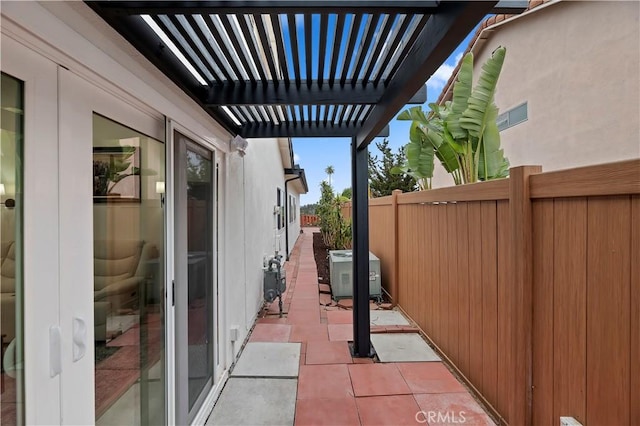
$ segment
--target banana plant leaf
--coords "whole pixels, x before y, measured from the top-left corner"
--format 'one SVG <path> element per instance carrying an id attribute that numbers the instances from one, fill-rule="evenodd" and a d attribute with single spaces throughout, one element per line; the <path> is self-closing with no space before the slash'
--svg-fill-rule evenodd
<path id="1" fill-rule="evenodd" d="M 497 83 L 504 61 L 506 50 L 504 47 L 499 47 L 493 53 L 492 57 L 487 60 L 483 66 L 478 82 L 472 92 L 468 102 L 468 106 L 460 118 L 460 126 L 464 129 L 468 131 L 469 135 L 479 139 L 481 138 L 488 123 L 496 118 L 490 118 L 491 109 L 490 106 L 493 102 Z"/>
<path id="2" fill-rule="evenodd" d="M 435 154 L 433 145 L 429 140 L 417 121 L 413 121 L 410 130 L 410 142 L 407 146 L 406 152 L 407 160 L 407 164 L 410 170 L 422 178 L 430 178 L 433 176 L 434 162 L 434 158 Z"/>
<path id="3" fill-rule="evenodd" d="M 466 130 L 460 125 L 460 119 L 468 106 L 472 92 L 473 66 L 473 55 L 470 51 L 462 60 L 459 73 L 453 89 L 453 99 L 451 103 L 449 112 L 445 121 L 448 129 L 454 139 L 465 141 L 467 134 Z"/>

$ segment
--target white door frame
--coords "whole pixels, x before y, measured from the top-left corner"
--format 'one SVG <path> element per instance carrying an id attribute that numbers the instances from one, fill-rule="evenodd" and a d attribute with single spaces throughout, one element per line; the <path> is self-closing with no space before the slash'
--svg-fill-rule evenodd
<path id="1" fill-rule="evenodd" d="M 2 71 L 24 82 L 25 129 L 23 154 L 24 168 L 23 192 L 24 196 L 24 215 L 23 228 L 24 266 L 23 301 L 25 370 L 25 424 L 48 424 L 61 421 L 60 400 L 60 376 L 56 374 L 52 377 L 49 344 L 49 327 L 59 327 L 59 270 L 58 257 L 59 249 L 58 210 L 59 206 L 58 189 L 58 161 L 57 64 L 46 59 L 3 33 L 2 38 Z"/>
<path id="2" fill-rule="evenodd" d="M 214 249 L 214 261 L 218 260 L 214 266 L 214 290 L 217 285 L 218 294 L 214 296 L 213 304 L 214 344 L 218 346 L 218 351 L 214 346 L 213 386 L 202 402 L 200 407 L 191 424 L 204 424 L 226 380 L 228 371 L 226 361 L 226 312 L 224 308 L 225 292 L 224 279 L 225 252 L 223 248 L 225 239 L 224 226 L 224 182 L 224 153 L 219 150 L 215 144 L 196 134 L 186 127 L 168 118 L 167 123 L 167 179 L 166 188 L 175 188 L 175 148 L 174 131 L 177 131 L 201 147 L 212 152 L 213 180 L 213 189 L 217 198 L 214 202 Z M 170 237 L 167 243 L 172 255 L 167 262 L 172 270 L 168 272 L 169 282 L 175 281 L 175 221 L 175 195 L 172 191 L 168 191 L 167 204 L 167 218 Z M 168 418 L 178 421 L 180 417 L 176 403 L 176 395 L 178 383 L 174 380 L 173 385 L 169 387 L 169 404 L 173 410 L 173 416 Z M 173 366 L 169 367 L 174 369 L 172 378 L 175 378 L 176 358 L 175 336 L 172 336 L 171 349 Z M 172 330 L 175 330 L 175 305 L 172 310 Z M 216 166 L 220 167 L 220 173 L 216 177 Z"/>

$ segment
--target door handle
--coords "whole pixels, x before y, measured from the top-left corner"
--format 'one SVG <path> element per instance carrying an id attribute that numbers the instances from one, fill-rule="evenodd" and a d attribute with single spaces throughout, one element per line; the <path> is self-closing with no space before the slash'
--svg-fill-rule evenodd
<path id="1" fill-rule="evenodd" d="M 59 326 L 50 326 L 49 331 L 50 355 L 50 377 L 52 378 L 60 374 L 62 369 L 61 362 L 61 331 Z"/>
<path id="2" fill-rule="evenodd" d="M 73 361 L 76 362 L 83 358 L 86 352 L 86 335 L 87 333 L 86 324 L 83 318 L 78 317 L 74 317 L 73 320 L 72 338 L 73 342 Z"/>

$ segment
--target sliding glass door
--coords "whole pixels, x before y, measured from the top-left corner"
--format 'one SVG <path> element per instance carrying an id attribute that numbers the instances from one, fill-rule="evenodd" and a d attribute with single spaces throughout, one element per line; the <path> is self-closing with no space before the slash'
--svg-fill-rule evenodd
<path id="1" fill-rule="evenodd" d="M 215 209 L 214 179 L 215 165 L 213 153 L 176 131 L 174 135 L 175 153 L 175 252 L 176 348 L 177 424 L 184 424 L 191 422 L 212 387 L 214 379 L 214 289 L 216 259 L 215 252 Z"/>

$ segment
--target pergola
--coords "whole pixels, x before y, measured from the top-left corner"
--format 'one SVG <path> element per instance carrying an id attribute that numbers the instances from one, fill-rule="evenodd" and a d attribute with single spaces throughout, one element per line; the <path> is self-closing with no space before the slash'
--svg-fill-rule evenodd
<path id="1" fill-rule="evenodd" d="M 527 0 L 454 2 L 450 1 L 389 0 L 232 0 L 228 1 L 91 1 L 87 3 L 149 60 L 233 134 L 249 138 L 292 137 L 352 137 L 352 169 L 354 336 L 354 356 L 371 357 L 369 303 L 368 145 L 375 137 L 388 135 L 388 123 L 405 104 L 426 102 L 426 81 L 488 13 L 516 13 L 526 9 Z"/>

